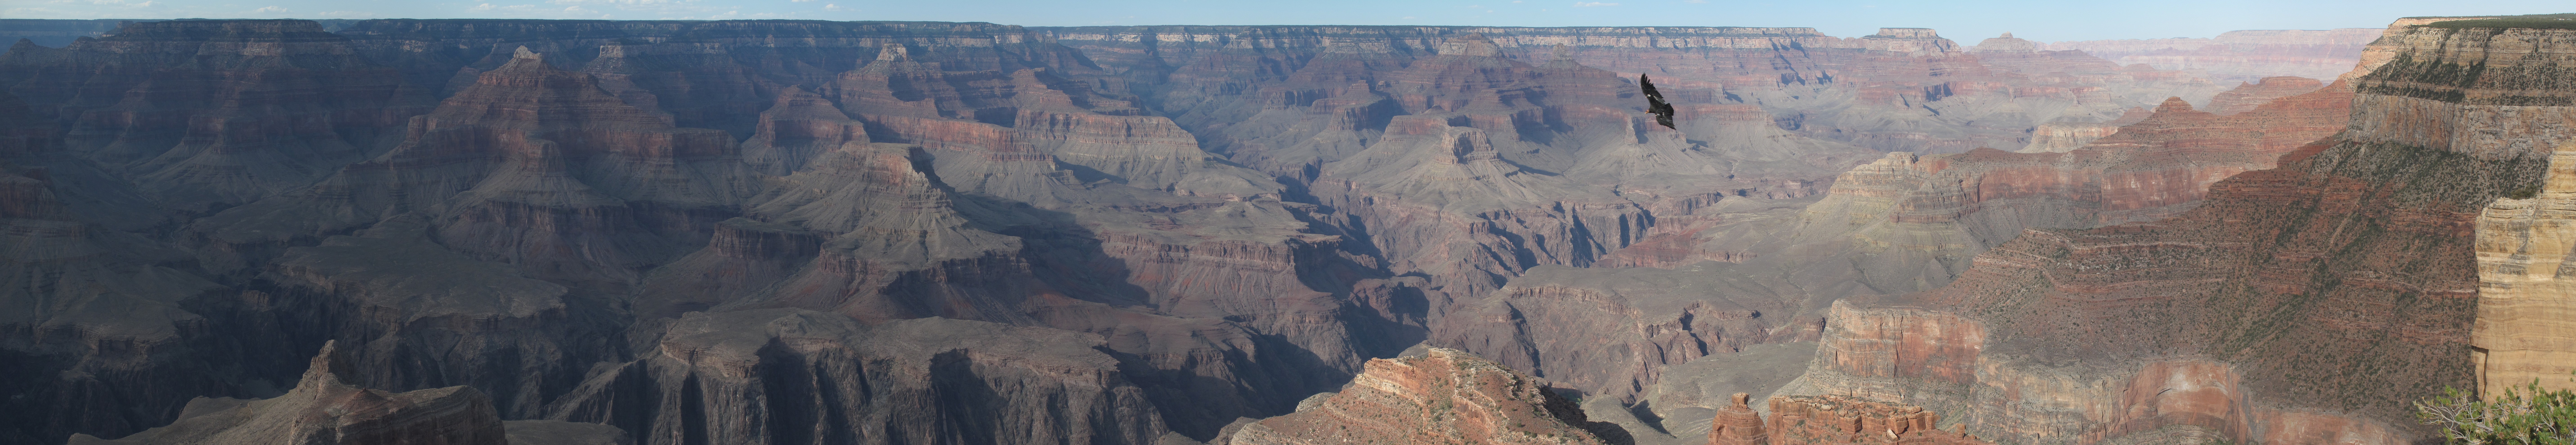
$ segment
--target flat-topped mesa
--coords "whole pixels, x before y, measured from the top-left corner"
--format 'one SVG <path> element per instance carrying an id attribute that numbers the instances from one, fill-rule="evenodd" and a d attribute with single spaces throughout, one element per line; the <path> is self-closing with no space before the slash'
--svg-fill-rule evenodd
<path id="1" fill-rule="evenodd" d="M 1868 49 L 1919 54 L 1932 53 L 1958 53 L 1961 49 L 1954 42 L 1938 35 L 1935 30 L 1928 28 L 1880 28 L 1877 34 L 1862 37 Z"/>
<path id="2" fill-rule="evenodd" d="M 2576 72 L 2561 54 L 2576 53 L 2576 29 L 2480 28 L 2483 33 L 2430 26 L 2391 30 L 2363 54 L 2363 62 L 2347 78 L 2361 96 L 2356 98 L 2350 140 L 2427 147 L 2492 159 L 2548 153 L 2556 143 L 2576 135 L 2576 104 Z M 2505 116 L 2528 125 L 2498 126 L 2487 132 L 2434 131 L 2423 126 L 2426 121 L 2484 120 L 2482 114 Z"/>
<path id="3" fill-rule="evenodd" d="M 1319 394 L 1294 413 L 1247 424 L 1231 434 L 1229 445 L 1315 445 L 1362 442 L 1417 443 L 1451 441 L 1488 444 L 1600 444 L 1605 442 L 1586 429 L 1587 419 L 1577 404 L 1558 395 L 1543 381 L 1463 351 L 1433 347 L 1423 356 L 1369 360 L 1365 370 L 1337 393 Z"/>
<path id="4" fill-rule="evenodd" d="M 1979 53 L 2027 53 L 2039 51 L 2039 44 L 2030 40 L 2015 38 L 2011 33 L 2007 32 L 1998 37 L 1985 39 L 1972 48 L 1972 52 Z"/>
<path id="5" fill-rule="evenodd" d="M 2571 381 L 2569 371 L 2576 368 L 2576 273 L 2576 216 L 2576 141 L 2563 142 L 2552 154 L 2548 173 L 2532 194 L 2503 197 L 2488 206 L 2476 220 L 2476 252 L 2480 285 L 2477 316 L 2471 332 L 2472 360 L 2477 366 L 2479 395 L 2497 398 L 2508 388 L 2521 389 L 2534 382 L 2546 389 L 2576 389 L 2576 381 Z"/>

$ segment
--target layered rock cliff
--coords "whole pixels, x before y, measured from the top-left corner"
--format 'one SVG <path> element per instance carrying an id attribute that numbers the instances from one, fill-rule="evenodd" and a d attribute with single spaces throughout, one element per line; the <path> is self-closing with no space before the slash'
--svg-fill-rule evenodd
<path id="1" fill-rule="evenodd" d="M 2478 305 L 2470 339 L 2479 395 L 2502 395 L 2505 389 L 2535 383 L 2552 390 L 2576 387 L 2565 375 L 2576 368 L 2576 327 L 2569 326 L 2576 294 L 2561 277 L 2572 246 L 2568 243 L 2571 193 L 2576 193 L 2576 141 L 2564 142 L 2550 155 L 2549 170 L 2539 186 L 2517 191 L 2490 204 L 2476 219 L 2476 254 L 2479 278 Z"/>
<path id="2" fill-rule="evenodd" d="M 2084 230 L 2032 230 L 1979 256 L 1958 280 L 1940 289 L 1897 297 L 1848 299 L 1838 304 L 1816 362 L 1791 393 L 1854 394 L 1921 405 L 1961 419 L 1980 437 L 2055 444 L 2187 435 L 2265 442 L 2401 443 L 2425 436 L 2404 404 L 2474 382 L 2472 323 L 2480 301 L 2477 220 L 2490 201 L 2541 181 L 2551 147 L 2568 137 L 2565 98 L 2574 89 L 2540 77 L 2570 39 L 2566 30 L 2393 28 L 2356 70 L 2352 120 L 2337 136 L 2291 151 L 2275 169 L 2247 172 L 2213 184 L 2201 205 L 2170 218 Z M 2481 63 L 2490 74 L 2464 76 L 2456 67 Z"/>
<path id="3" fill-rule="evenodd" d="M 695 311 L 669 323 L 651 351 L 632 362 L 607 364 L 549 409 L 548 418 L 615 425 L 634 432 L 641 444 L 738 443 L 1147 443 L 1169 431 L 1147 391 L 1133 382 L 1155 376 L 1130 374 L 1103 337 L 1069 331 L 940 318 L 922 318 L 870 325 L 843 315 L 797 309 L 760 309 L 709 314 Z"/>
<path id="4" fill-rule="evenodd" d="M 1319 394 L 1294 413 L 1254 422 L 1234 430 L 1226 443 L 1235 445 L 1310 444 L 1389 441 L 1451 443 L 1534 444 L 1607 444 L 1585 428 L 1588 421 L 1578 406 L 1553 392 L 1545 382 L 1463 351 L 1432 347 L 1424 356 L 1370 360 L 1367 369 L 1337 393 Z"/>

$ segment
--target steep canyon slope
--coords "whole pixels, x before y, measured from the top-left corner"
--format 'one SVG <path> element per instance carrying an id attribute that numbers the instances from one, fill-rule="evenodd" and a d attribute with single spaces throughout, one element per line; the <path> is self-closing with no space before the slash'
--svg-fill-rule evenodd
<path id="1" fill-rule="evenodd" d="M 2501 224 L 2522 201 L 2495 199 L 2540 182 L 2574 121 L 2564 66 L 2576 34 L 2565 30 L 2394 28 L 2372 45 L 2352 77 L 2352 119 L 2337 136 L 2293 150 L 2274 169 L 2248 172 L 2214 183 L 2201 205 L 2170 218 L 2083 230 L 2032 230 L 1975 258 L 1955 283 L 1927 292 L 1839 301 L 1811 370 L 1783 393 L 1855 394 L 1922 405 L 1963 421 L 1974 435 L 2022 442 L 2084 443 L 2134 437 L 2189 435 L 2271 443 L 2401 443 L 2425 436 L 2404 403 L 2475 384 L 2472 351 L 2499 369 L 2527 356 L 2489 353 L 2504 345 L 2472 334 L 2481 298 L 2512 300 L 2511 294 L 2481 296 L 2481 259 L 2495 242 L 2478 235 L 2482 208 Z M 2519 281 L 2489 276 L 2487 290 L 2510 289 Z"/>

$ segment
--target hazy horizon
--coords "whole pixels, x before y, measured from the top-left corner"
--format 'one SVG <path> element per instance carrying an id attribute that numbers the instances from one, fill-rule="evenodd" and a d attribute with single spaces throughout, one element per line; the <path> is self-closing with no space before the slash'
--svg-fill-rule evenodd
<path id="1" fill-rule="evenodd" d="M 11 0 L 0 11 L 0 18 L 46 19 L 289 18 L 314 19 L 447 18 L 611 19 L 616 20 L 689 19 L 693 20 L 780 19 L 981 22 L 1029 26 L 1254 25 L 1390 25 L 1572 27 L 1595 26 L 1686 26 L 1809 27 L 1840 38 L 1867 35 L 1882 27 L 1937 29 L 1943 36 L 1966 43 L 2007 32 L 2035 41 L 2210 37 L 2233 30 L 2377 28 L 2399 17 L 2557 13 L 2566 8 L 2563 2 L 2508 0 L 2461 4 L 2428 4 L 2379 0 L 2344 2 L 2309 1 L 2253 3 L 2200 0 L 2079 5 L 2037 1 L 1927 2 L 1833 0 L 1792 5 L 1711 0 L 1593 1 L 1575 2 L 1527 0 L 1417 2 L 1397 4 L 1336 0 L 1283 4 L 1222 3 L 1186 0 L 1155 0 L 1097 4 L 1008 0 L 960 2 L 895 2 L 832 0 L 777 0 L 732 4 L 694 0 L 530 0 L 425 2 L 289 0 L 231 3 L 154 0 Z"/>

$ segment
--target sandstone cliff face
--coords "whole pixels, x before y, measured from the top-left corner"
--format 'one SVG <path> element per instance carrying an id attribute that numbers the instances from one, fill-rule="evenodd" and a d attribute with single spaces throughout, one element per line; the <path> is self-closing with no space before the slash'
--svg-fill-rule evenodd
<path id="1" fill-rule="evenodd" d="M 2202 205 L 2168 219 L 2083 230 L 2032 230 L 1979 256 L 1958 280 L 1938 290 L 1900 297 L 1841 302 L 1802 391 L 1908 401 L 1963 419 L 1978 436 L 2051 443 L 2077 443 L 2199 431 L 2236 441 L 2398 443 L 2428 434 L 2415 428 L 2403 402 L 2474 384 L 2471 325 L 2479 298 L 2476 223 L 2490 200 L 2543 178 L 2545 148 L 2564 138 L 2564 88 L 2534 76 L 2566 40 L 2567 31 L 2396 29 L 2371 50 L 2391 53 L 2385 63 L 2361 65 L 2352 120 L 2340 135 L 2283 155 L 2279 168 L 2247 172 L 2214 184 Z M 2496 76 L 2444 77 L 2445 65 L 2482 60 Z"/>
<path id="2" fill-rule="evenodd" d="M 2563 376 L 2576 366 L 2576 332 L 2569 327 L 2571 296 L 2576 294 L 2559 275 L 2571 249 L 2567 241 L 2570 192 L 2576 192 L 2576 142 L 2562 143 L 2550 157 L 2549 171 L 2535 195 L 2529 198 L 2502 198 L 2489 205 L 2476 220 L 2476 253 L 2480 283 L 2476 320 L 2471 332 L 2472 356 L 2480 395 L 2497 395 L 2507 388 L 2538 382 L 2543 388 L 2562 389 L 2576 386 Z"/>
<path id="3" fill-rule="evenodd" d="M 1424 356 L 1374 360 L 1341 391 L 1301 405 L 1298 412 L 1254 422 L 1232 433 L 1229 445 L 1315 444 L 1399 440 L 1410 442 L 1520 444 L 1606 444 L 1585 428 L 1587 421 L 1579 406 L 1555 394 L 1544 382 L 1462 351 L 1434 347 Z"/>
<path id="4" fill-rule="evenodd" d="M 2274 76 L 2294 76 L 2315 79 L 2329 79 L 2349 71 L 2360 57 L 2364 47 L 2382 36 L 2380 28 L 2344 28 L 2329 30 L 2262 30 L 2230 31 L 2213 38 L 2186 38 L 2051 42 L 2040 46 L 2049 50 L 2077 50 L 2124 65 L 2145 64 L 2161 69 L 2206 71 L 2213 80 L 2252 82 L 2260 78 Z"/>

